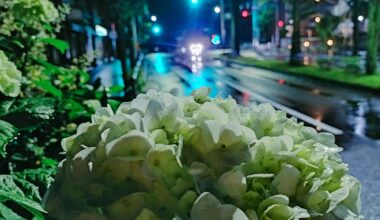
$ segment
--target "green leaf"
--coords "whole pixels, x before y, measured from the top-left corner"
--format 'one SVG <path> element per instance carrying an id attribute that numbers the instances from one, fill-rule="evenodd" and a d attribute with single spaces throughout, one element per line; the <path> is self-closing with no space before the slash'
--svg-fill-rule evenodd
<path id="1" fill-rule="evenodd" d="M 43 39 L 39 39 L 39 41 L 50 45 L 57 49 L 58 50 L 63 54 L 65 51 L 69 49 L 69 44 L 65 41 L 53 38 L 41 38 Z"/>
<path id="2" fill-rule="evenodd" d="M 46 187 L 50 186 L 50 185 L 54 180 L 53 176 L 55 175 L 55 168 L 57 165 L 57 161 L 50 159 L 52 164 L 51 163 L 51 168 L 45 168 L 31 169 L 27 169 L 21 172 L 14 173 L 13 175 L 19 179 L 23 179 L 32 182 L 36 184 L 43 185 Z"/>
<path id="3" fill-rule="evenodd" d="M 2 202 L 9 201 L 13 202 L 19 205 L 34 215 L 36 219 L 44 219 L 43 213 L 47 212 L 41 207 L 40 202 L 32 199 L 36 197 L 30 193 L 32 192 L 26 191 L 30 194 L 26 194 L 16 183 L 17 182 L 22 186 L 30 189 L 31 183 L 26 184 L 26 181 L 20 181 L 16 180 L 10 175 L 0 175 L 0 198 L 2 198 Z"/>
<path id="4" fill-rule="evenodd" d="M 6 153 L 6 146 L 12 139 L 16 137 L 18 133 L 18 129 L 11 124 L 5 121 L 1 120 L 0 121 L 0 155 L 4 157 L 5 157 Z"/>
<path id="5" fill-rule="evenodd" d="M 108 92 L 112 94 L 122 92 L 124 88 L 123 86 L 112 86 L 108 88 Z"/>
<path id="6" fill-rule="evenodd" d="M 49 81 L 41 80 L 42 81 L 38 81 L 34 83 L 40 88 L 46 92 L 50 93 L 51 94 L 56 97 L 61 98 L 63 95 L 61 91 L 57 88 Z"/>
<path id="7" fill-rule="evenodd" d="M 32 60 L 37 63 L 41 65 L 46 68 L 46 71 L 50 74 L 58 73 L 62 73 L 65 71 L 62 68 L 50 63 L 45 60 L 35 57 L 31 57 Z"/>
<path id="8" fill-rule="evenodd" d="M 14 100 L 5 100 L 7 101 L 0 102 L 0 117 L 7 114 L 9 111 L 11 107 L 14 102 Z"/>
<path id="9" fill-rule="evenodd" d="M 36 97 L 34 98 L 30 98 L 18 99 L 11 103 L 8 103 L 8 105 L 0 105 L 0 109 L 4 109 L 3 114 L 0 114 L 0 119 L 9 123 L 16 127 L 20 130 L 25 129 L 32 129 L 37 127 L 46 122 L 46 120 L 52 119 L 56 110 L 56 103 L 57 99 L 48 97 Z"/>
<path id="10" fill-rule="evenodd" d="M 0 216 L 3 218 L 0 218 L 0 219 L 9 220 L 26 220 L 26 219 L 20 216 L 11 209 L 1 203 L 0 204 Z"/>

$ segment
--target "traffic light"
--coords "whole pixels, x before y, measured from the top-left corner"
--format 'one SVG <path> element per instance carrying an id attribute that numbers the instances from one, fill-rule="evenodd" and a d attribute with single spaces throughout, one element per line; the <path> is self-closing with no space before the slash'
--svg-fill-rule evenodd
<path id="1" fill-rule="evenodd" d="M 283 28 L 284 26 L 284 21 L 283 20 L 279 20 L 277 23 L 277 24 L 279 28 Z"/>
<path id="2" fill-rule="evenodd" d="M 156 24 L 152 26 L 152 33 L 157 36 L 161 34 L 162 30 L 161 26 L 160 26 Z"/>
<path id="3" fill-rule="evenodd" d="M 221 39 L 220 35 L 214 34 L 211 36 L 211 40 L 212 44 L 217 45 L 221 44 Z"/>
<path id="4" fill-rule="evenodd" d="M 249 15 L 249 11 L 245 9 L 243 11 L 242 9 L 241 15 L 243 18 L 247 18 Z"/>

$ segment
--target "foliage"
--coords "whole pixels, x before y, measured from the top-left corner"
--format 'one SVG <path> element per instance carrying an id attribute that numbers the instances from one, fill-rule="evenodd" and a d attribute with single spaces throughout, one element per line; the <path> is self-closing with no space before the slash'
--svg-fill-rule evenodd
<path id="1" fill-rule="evenodd" d="M 378 45 L 380 29 L 380 1 L 378 0 L 372 0 L 368 1 L 369 6 L 368 19 L 367 49 L 366 68 L 366 73 L 369 74 L 375 74 L 377 70 Z"/>
<path id="2" fill-rule="evenodd" d="M 360 57 L 356 56 L 352 56 L 350 57 L 344 57 L 342 60 L 344 64 L 344 69 L 347 73 L 351 73 L 355 74 L 355 73 L 357 74 L 361 72 L 360 59 L 361 61 Z"/>
<path id="3" fill-rule="evenodd" d="M 277 71 L 283 73 L 295 74 L 303 76 L 313 77 L 324 80 L 327 80 L 353 86 L 357 86 L 363 88 L 371 89 L 376 90 L 380 90 L 380 74 L 370 75 L 362 75 L 357 73 L 355 74 L 349 74 L 343 69 L 335 67 L 330 69 L 331 70 L 321 72 L 320 68 L 316 66 L 311 65 L 307 66 L 297 67 L 291 66 L 284 62 L 280 61 L 272 60 L 268 60 L 262 61 L 251 58 L 247 58 L 239 57 L 241 58 L 232 59 L 231 61 L 266 69 Z"/>
<path id="4" fill-rule="evenodd" d="M 55 7 L 51 1 L 45 0 L 0 0 L 0 158 L 0 219 L 44 219 L 46 213 L 40 205 L 42 196 L 53 181 L 58 160 L 62 159 L 59 140 L 74 133 L 79 123 L 89 120 L 95 109 L 110 102 L 117 108 L 118 101 L 108 99 L 107 89 L 102 86 L 100 81 L 96 82 L 94 86 L 87 84 L 89 76 L 86 70 L 89 62 L 86 58 L 74 59 L 71 65 L 63 67 L 51 64 L 47 58 L 46 53 L 47 47 L 53 47 L 63 54 L 69 47 L 67 42 L 55 38 L 56 33 L 60 28 L 60 24 L 68 10 L 66 6 Z"/>
<path id="5" fill-rule="evenodd" d="M 318 58 L 316 61 L 319 67 L 323 70 L 331 70 L 333 66 L 333 62 L 331 58 L 327 58 L 323 57 L 322 58 Z"/>
<path id="6" fill-rule="evenodd" d="M 100 108 L 92 117 L 92 121 L 79 125 L 77 133 L 63 140 L 62 144 L 66 157 L 59 169 L 56 180 L 48 194 L 45 206 L 51 215 L 59 219 L 89 218 L 94 219 L 172 219 L 176 216 L 182 219 L 298 219 L 348 219 L 360 219 L 360 182 L 355 178 L 347 174 L 347 166 L 341 160 L 337 153 L 342 150 L 335 144 L 334 136 L 328 133 L 318 133 L 315 129 L 304 126 L 293 118 L 289 119 L 284 112 L 276 111 L 268 104 L 263 104 L 250 109 L 240 106 L 230 97 L 226 99 L 219 98 L 213 99 L 208 97 L 209 89 L 201 88 L 188 97 L 176 97 L 168 93 L 162 93 L 152 90 L 140 95 L 132 101 L 121 105 L 115 113 L 109 108 Z"/>

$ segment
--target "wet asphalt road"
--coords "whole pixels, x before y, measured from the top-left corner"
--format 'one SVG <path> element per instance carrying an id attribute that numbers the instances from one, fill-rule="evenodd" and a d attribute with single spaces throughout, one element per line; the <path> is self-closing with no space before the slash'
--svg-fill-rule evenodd
<path id="1" fill-rule="evenodd" d="M 346 149 L 341 154 L 345 162 L 349 164 L 351 174 L 360 179 L 362 183 L 362 195 L 363 213 L 366 219 L 380 219 L 380 171 L 380 95 L 372 92 L 361 91 L 348 87 L 307 78 L 300 77 L 234 64 L 226 64 L 217 60 L 208 60 L 202 64 L 203 68 L 197 72 L 192 72 L 185 65 L 174 62 L 172 55 L 157 53 L 148 55 L 145 60 L 143 67 L 146 73 L 152 78 L 159 75 L 161 76 L 178 77 L 179 85 L 187 96 L 193 90 L 205 86 L 210 87 L 212 91 L 211 96 L 219 95 L 223 97 L 231 95 L 243 105 L 250 105 L 255 102 L 259 103 L 265 100 L 269 100 L 297 111 L 307 116 L 344 132 L 344 134 L 337 136 L 338 144 Z M 186 63 L 189 67 L 192 63 Z"/>

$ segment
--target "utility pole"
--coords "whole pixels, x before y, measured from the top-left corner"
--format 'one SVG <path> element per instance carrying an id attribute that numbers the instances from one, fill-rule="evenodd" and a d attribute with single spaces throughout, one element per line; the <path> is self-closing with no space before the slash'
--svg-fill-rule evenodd
<path id="1" fill-rule="evenodd" d="M 258 22 L 259 10 L 258 0 L 253 0 L 252 5 L 252 44 L 254 47 L 259 44 L 260 38 L 260 30 Z"/>

